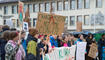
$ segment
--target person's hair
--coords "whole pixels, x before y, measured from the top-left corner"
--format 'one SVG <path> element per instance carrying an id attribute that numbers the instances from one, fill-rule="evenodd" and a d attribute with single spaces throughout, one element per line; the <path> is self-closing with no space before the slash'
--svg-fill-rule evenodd
<path id="1" fill-rule="evenodd" d="M 16 31 L 12 31 L 10 34 L 10 40 L 12 40 L 20 34 Z"/>
<path id="2" fill-rule="evenodd" d="M 103 37 L 105 34 L 102 34 L 102 39 Z"/>
<path id="3" fill-rule="evenodd" d="M 82 37 L 80 36 L 84 34 L 80 34 L 79 33 L 78 38 Z M 84 39 L 84 36 L 83 37 Z"/>
<path id="4" fill-rule="evenodd" d="M 6 31 L 2 33 L 4 34 L 1 35 L 1 39 L 2 37 L 3 39 L 8 41 L 10 38 L 9 39 L 10 33 L 10 31 Z"/>
<path id="5" fill-rule="evenodd" d="M 92 35 L 94 34 L 89 33 L 88 36 L 89 39 L 91 35 L 92 36 L 92 40 L 94 36 Z"/>
<path id="6" fill-rule="evenodd" d="M 33 28 L 29 29 L 29 34 L 33 36 L 36 36 L 34 35 L 38 34 L 38 30 L 34 29 L 36 28 Z"/>
<path id="7" fill-rule="evenodd" d="M 67 35 L 74 36 L 72 35 L 74 34 L 70 33 Z"/>
<path id="8" fill-rule="evenodd" d="M 14 28 L 11 28 L 10 31 L 16 31 L 18 29 Z"/>
<path id="9" fill-rule="evenodd" d="M 21 31 L 21 34 L 27 33 L 24 31 L 25 30 Z"/>
<path id="10" fill-rule="evenodd" d="M 4 25 L 2 28 L 3 31 L 10 30 L 10 27 L 8 25 Z"/>

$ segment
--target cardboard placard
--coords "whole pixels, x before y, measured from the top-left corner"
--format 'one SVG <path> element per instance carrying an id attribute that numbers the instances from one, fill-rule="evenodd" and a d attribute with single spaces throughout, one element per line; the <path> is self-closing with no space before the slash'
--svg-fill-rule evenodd
<path id="1" fill-rule="evenodd" d="M 96 58 L 96 54 L 98 50 L 98 48 L 96 44 L 94 43 L 93 42 L 90 48 L 88 56 L 92 58 Z"/>
<path id="2" fill-rule="evenodd" d="M 59 35 L 63 33 L 64 32 L 64 28 L 65 20 L 66 17 L 58 15 L 49 14 L 45 13 L 38 13 L 38 19 L 37 23 L 36 28 L 39 32 L 39 33 L 44 34 L 50 35 L 48 34 L 53 35 Z"/>
<path id="3" fill-rule="evenodd" d="M 82 30 L 82 22 L 77 22 L 77 32 L 81 32 Z"/>

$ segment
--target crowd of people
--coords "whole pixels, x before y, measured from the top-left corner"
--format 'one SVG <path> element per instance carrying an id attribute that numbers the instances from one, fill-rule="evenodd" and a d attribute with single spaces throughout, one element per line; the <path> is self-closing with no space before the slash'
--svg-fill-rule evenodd
<path id="1" fill-rule="evenodd" d="M 43 60 L 43 55 L 49 53 L 53 51 L 55 47 L 71 47 L 72 45 L 76 45 L 78 41 L 79 42 L 87 42 L 86 50 L 85 59 L 86 60 L 97 60 L 97 56 L 99 59 L 100 60 L 105 60 L 105 34 L 103 34 L 101 39 L 97 42 L 95 40 L 93 34 L 89 33 L 90 34 L 86 35 L 81 34 L 75 35 L 71 33 L 69 33 L 57 36 L 58 35 L 47 35 L 39 34 L 37 30 L 35 28 L 31 28 L 29 29 L 29 33 L 27 36 L 25 31 L 20 31 L 14 28 L 11 28 L 10 30 L 9 26 L 0 26 L 0 60 Z M 93 43 L 97 44 L 98 48 L 97 54 L 98 53 L 96 58 L 95 59 L 88 56 L 90 48 L 92 43 Z"/>

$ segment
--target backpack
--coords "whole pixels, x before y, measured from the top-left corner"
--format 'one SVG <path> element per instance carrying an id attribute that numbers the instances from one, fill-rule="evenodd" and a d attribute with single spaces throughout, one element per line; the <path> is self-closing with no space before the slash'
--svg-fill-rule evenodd
<path id="1" fill-rule="evenodd" d="M 27 46 L 27 54 L 31 54 L 30 53 L 34 55 L 35 56 L 36 56 L 36 52 L 37 42 L 36 42 L 32 40 L 31 42 L 30 40 Z"/>

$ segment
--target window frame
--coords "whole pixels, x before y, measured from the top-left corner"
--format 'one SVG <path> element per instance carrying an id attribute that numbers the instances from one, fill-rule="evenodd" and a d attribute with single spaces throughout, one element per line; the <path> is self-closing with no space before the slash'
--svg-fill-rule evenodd
<path id="1" fill-rule="evenodd" d="M 70 10 L 74 10 L 77 8 L 76 7 L 76 0 L 75 1 L 75 5 L 74 3 L 75 7 L 74 9 L 72 7 L 72 0 L 70 0 Z"/>
<path id="2" fill-rule="evenodd" d="M 51 3 L 47 2 L 45 4 L 45 12 L 50 12 L 50 4 Z M 47 8 L 47 4 L 49 4 L 49 8 L 48 6 Z M 49 10 L 46 9 L 48 8 Z"/>
<path id="3" fill-rule="evenodd" d="M 99 7 L 99 5 L 97 4 L 99 4 L 98 0 L 96 0 L 96 8 L 102 8 L 103 6 L 103 2 L 102 1 L 104 0 L 101 0 L 101 7 Z"/>
<path id="4" fill-rule="evenodd" d="M 81 2 L 82 6 L 81 4 L 81 8 L 80 8 L 79 3 L 80 5 L 79 0 L 77 0 L 77 9 L 78 9 L 82 9 L 83 7 L 83 0 Z"/>
<path id="5" fill-rule="evenodd" d="M 89 15 L 84 15 L 84 23 L 85 26 L 89 26 L 90 21 L 90 17 Z M 88 17 L 89 20 L 87 25 L 85 22 L 88 22 L 86 20 L 88 19 L 85 19 L 86 16 L 88 16 L 89 18 Z"/>
<path id="6" fill-rule="evenodd" d="M 89 9 L 90 7 L 90 2 L 91 4 L 90 0 L 89 1 L 89 7 L 86 7 L 87 2 L 88 1 L 84 0 L 84 7 L 85 9 Z"/>
<path id="7" fill-rule="evenodd" d="M 57 1 L 57 11 L 61 11 L 62 11 L 63 6 L 61 4 L 61 10 L 60 9 L 59 3 L 63 4 L 62 1 Z"/>
<path id="8" fill-rule="evenodd" d="M 4 15 L 8 14 L 8 6 L 4 6 Z"/>
<path id="9" fill-rule="evenodd" d="M 68 0 L 65 0 L 63 3 L 65 5 L 63 5 L 63 10 L 66 10 L 66 11 L 70 9 L 68 7 L 69 7 L 69 1 Z M 66 7 L 66 1 L 68 4 L 67 4 L 67 7 Z M 65 7 L 66 7 L 66 8 Z M 66 8 L 67 8 L 67 9 Z"/>
<path id="10" fill-rule="evenodd" d="M 75 22 L 76 17 L 74 16 L 70 16 L 70 23 L 69 21 L 70 25 L 71 26 L 75 26 L 76 25 Z M 73 21 L 72 18 L 74 18 L 74 24 L 72 23 L 71 25 L 71 21 Z"/>

